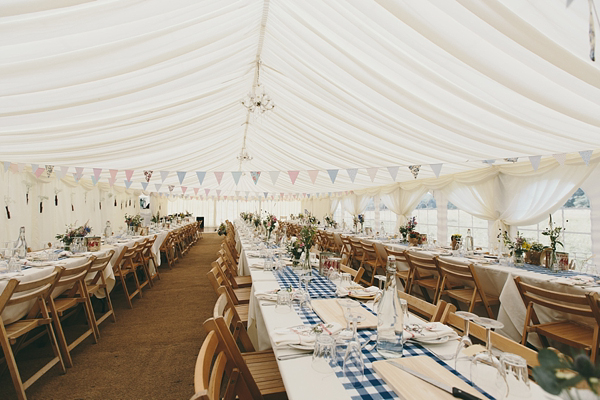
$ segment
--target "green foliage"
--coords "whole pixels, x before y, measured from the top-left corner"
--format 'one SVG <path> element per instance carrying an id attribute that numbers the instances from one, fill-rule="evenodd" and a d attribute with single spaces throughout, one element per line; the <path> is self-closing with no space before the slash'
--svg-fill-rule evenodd
<path id="1" fill-rule="evenodd" d="M 538 354 L 538 360 L 540 365 L 533 368 L 533 377 L 537 384 L 547 392 L 554 395 L 559 395 L 563 390 L 567 390 L 585 381 L 590 389 L 594 394 L 598 395 L 598 386 L 600 375 L 600 367 L 592 364 L 587 354 L 583 353 L 577 354 L 574 359 L 563 356 L 550 349 L 541 349 Z"/>

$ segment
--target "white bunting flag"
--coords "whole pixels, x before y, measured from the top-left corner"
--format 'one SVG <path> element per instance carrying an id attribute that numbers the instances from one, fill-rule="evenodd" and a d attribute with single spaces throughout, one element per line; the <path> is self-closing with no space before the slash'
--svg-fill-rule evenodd
<path id="1" fill-rule="evenodd" d="M 367 172 L 372 182 L 374 182 L 375 178 L 379 168 L 377 167 L 367 168 Z"/>
<path id="2" fill-rule="evenodd" d="M 349 177 L 352 183 L 354 183 L 358 170 L 357 168 L 352 168 L 354 169 L 348 169 L 346 170 Z"/>
<path id="3" fill-rule="evenodd" d="M 339 171 L 339 169 L 331 169 L 327 171 L 331 180 L 332 184 L 334 184 Z"/>
<path id="4" fill-rule="evenodd" d="M 318 175 L 319 171 L 317 170 L 310 170 L 308 171 L 307 171 L 312 183 L 314 184 Z"/>
<path id="5" fill-rule="evenodd" d="M 541 161 L 541 156 L 530 156 L 529 159 L 534 170 L 535 171 L 537 171 Z"/>
<path id="6" fill-rule="evenodd" d="M 161 183 L 164 183 L 168 176 L 170 172 L 171 171 L 160 171 L 159 174 L 160 172 L 161 179 Z"/>
<path id="7" fill-rule="evenodd" d="M 399 166 L 394 166 L 390 167 L 387 167 L 388 171 L 389 172 L 391 177 L 393 181 L 396 181 L 397 175 L 399 168 Z"/>
<path id="8" fill-rule="evenodd" d="M 553 154 L 553 158 L 556 159 L 556 160 L 561 166 L 564 165 L 564 164 L 566 160 L 566 153 L 561 153 L 563 154 Z"/>
<path id="9" fill-rule="evenodd" d="M 69 168 L 68 166 L 59 166 L 60 169 L 56 174 L 57 179 L 63 179 L 67 175 Z"/>
<path id="10" fill-rule="evenodd" d="M 277 180 L 280 173 L 280 171 L 271 171 L 269 172 L 272 182 L 273 185 L 276 185 Z"/>
<path id="11" fill-rule="evenodd" d="M 430 164 L 430 167 L 434 173 L 437 179 L 438 178 L 439 178 L 441 172 L 442 166 L 444 164 L 438 163 L 440 164 Z"/>
<path id="12" fill-rule="evenodd" d="M 580 151 L 579 153 L 584 162 L 585 162 L 586 166 L 590 166 L 589 165 L 593 151 L 593 150 L 588 150 L 584 151 Z"/>

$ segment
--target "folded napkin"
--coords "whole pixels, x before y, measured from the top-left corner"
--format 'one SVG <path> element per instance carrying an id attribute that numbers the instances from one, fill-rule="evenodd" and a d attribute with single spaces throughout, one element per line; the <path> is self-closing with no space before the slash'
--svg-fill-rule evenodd
<path id="1" fill-rule="evenodd" d="M 419 325 L 418 328 L 412 329 L 414 325 L 409 325 L 408 330 L 405 326 L 404 333 L 404 337 L 408 340 L 412 339 L 418 341 L 422 340 L 426 341 L 430 341 L 442 338 L 447 337 L 451 340 L 459 335 L 451 328 L 439 322 L 433 322 L 431 323 L 427 323 L 423 325 Z"/>
<path id="2" fill-rule="evenodd" d="M 250 268 L 253 269 L 264 269 L 264 264 L 254 264 L 250 265 Z"/>
<path id="3" fill-rule="evenodd" d="M 367 288 L 364 288 L 358 285 L 357 286 L 345 287 L 338 287 L 336 290 L 336 295 L 339 297 L 343 297 L 351 295 L 356 296 L 375 296 L 379 292 L 379 288 L 375 286 L 371 286 Z"/>
<path id="4" fill-rule="evenodd" d="M 327 334 L 332 335 L 336 334 L 343 329 L 343 326 L 334 322 L 329 324 L 309 325 L 303 325 L 286 328 L 274 329 L 272 337 L 276 347 L 279 347 L 293 345 L 307 345 L 309 346 L 314 345 L 316 338 L 317 331 L 322 331 L 321 334 Z"/>
<path id="5" fill-rule="evenodd" d="M 42 267 L 54 265 L 54 262 L 48 261 L 35 261 L 27 260 L 21 263 L 25 266 L 36 267 Z"/>
<path id="6" fill-rule="evenodd" d="M 576 285 L 592 285 L 596 283 L 595 278 L 590 276 L 584 275 L 576 275 L 578 276 L 566 277 L 560 277 L 554 280 L 554 282 L 571 286 Z"/>
<path id="7" fill-rule="evenodd" d="M 277 289 L 273 290 L 263 291 L 256 290 L 254 293 L 255 297 L 259 300 L 273 301 L 277 301 L 277 292 L 281 289 Z"/>

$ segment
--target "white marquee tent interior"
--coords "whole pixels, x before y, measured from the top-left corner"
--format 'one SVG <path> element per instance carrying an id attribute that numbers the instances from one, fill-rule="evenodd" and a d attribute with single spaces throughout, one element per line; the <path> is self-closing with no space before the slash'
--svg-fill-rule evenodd
<path id="1" fill-rule="evenodd" d="M 393 226 L 414 214 L 424 196 L 434 196 L 436 213 L 419 212 L 418 220 L 443 243 L 456 230 L 481 227 L 489 239 L 478 244 L 493 247 L 498 229 L 524 229 L 537 236 L 549 213 L 562 213 L 565 230 L 581 234 L 571 238 L 571 249 L 600 256 L 600 189 L 597 185 L 600 141 L 600 68 L 590 57 L 590 3 L 586 0 L 455 0 L 218 0 L 103 0 L 7 0 L 0 2 L 0 162 L 0 190 L 6 211 L 1 213 L 0 241 L 15 240 L 19 226 L 26 226 L 31 247 L 41 247 L 69 224 L 89 222 L 97 233 L 109 219 L 118 228 L 125 214 L 140 213 L 138 195 L 149 194 L 152 214 L 188 211 L 205 218 L 210 227 L 243 211 L 269 211 L 281 216 L 308 210 L 320 218 L 331 212 L 340 220 L 365 211 L 373 227 L 393 215 Z M 259 117 L 240 103 L 250 93 L 255 93 L 259 82 L 276 106 Z M 579 226 L 568 226 L 563 207 L 581 187 L 588 202 Z M 599 25 L 594 10 L 592 22 Z"/>

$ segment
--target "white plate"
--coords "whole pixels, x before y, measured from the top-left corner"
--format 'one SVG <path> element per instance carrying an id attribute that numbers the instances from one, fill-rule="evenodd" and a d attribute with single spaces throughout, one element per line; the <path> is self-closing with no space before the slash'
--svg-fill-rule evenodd
<path id="1" fill-rule="evenodd" d="M 431 344 L 429 345 L 438 344 L 443 344 L 449 341 L 450 337 L 448 336 L 444 336 L 444 337 L 433 339 L 423 339 L 425 338 L 419 339 L 411 339 L 414 341 L 423 344 Z"/>
<path id="2" fill-rule="evenodd" d="M 314 350 L 314 343 L 313 345 L 309 345 L 305 344 L 304 345 L 300 344 L 289 344 L 288 346 L 295 349 L 302 350 Z"/>

